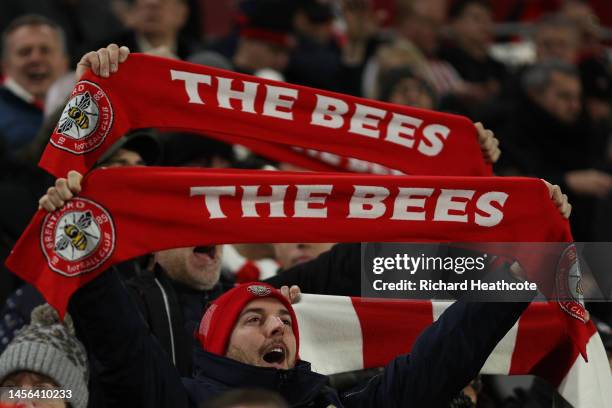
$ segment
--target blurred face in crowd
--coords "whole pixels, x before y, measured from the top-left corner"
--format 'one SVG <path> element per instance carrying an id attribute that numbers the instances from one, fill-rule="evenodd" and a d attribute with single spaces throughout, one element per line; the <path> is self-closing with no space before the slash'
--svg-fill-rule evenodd
<path id="1" fill-rule="evenodd" d="M 269 68 L 281 72 L 285 70 L 289 62 L 289 50 L 285 47 L 256 39 L 246 38 L 241 38 L 238 49 L 234 57 L 233 61 L 236 66 L 240 68 L 254 71 L 265 68 Z"/>
<path id="2" fill-rule="evenodd" d="M 572 123 L 576 121 L 581 112 L 581 84 L 579 78 L 559 72 L 554 72 L 551 76 L 550 82 L 547 88 L 542 92 L 536 92 L 532 93 L 532 98 L 543 108 L 559 120 L 565 123 Z"/>
<path id="3" fill-rule="evenodd" d="M 12 78 L 22 87 L 35 97 L 43 100 L 52 83 L 66 72 L 68 62 L 60 34 L 52 27 L 45 25 L 24 25 L 11 32 L 6 39 L 5 50 L 3 54 L 3 71 L 7 76 Z"/>
<path id="4" fill-rule="evenodd" d="M 294 26 L 297 32 L 298 32 L 321 44 L 325 44 L 331 41 L 333 37 L 333 20 L 323 21 L 311 21 L 304 11 L 297 11 L 294 17 Z"/>
<path id="5" fill-rule="evenodd" d="M 315 258 L 322 253 L 330 249 L 333 245 L 333 243 L 278 243 L 273 245 L 275 254 L 275 258 L 280 264 L 282 269 L 287 269 L 298 264 L 308 261 Z"/>
<path id="6" fill-rule="evenodd" d="M 146 37 L 159 37 L 176 36 L 187 20 L 188 12 L 188 8 L 185 0 L 135 0 L 131 15 L 131 26 L 138 32 Z"/>
<path id="7" fill-rule="evenodd" d="M 454 32 L 458 37 L 457 39 L 460 43 L 476 47 L 483 49 L 488 47 L 492 40 L 493 32 L 493 22 L 491 10 L 483 5 L 476 3 L 470 3 L 465 7 L 461 13 L 455 20 L 453 24 Z"/>
<path id="8" fill-rule="evenodd" d="M 7 387 L 23 389 L 30 389 L 35 388 L 48 389 L 52 390 L 61 388 L 51 379 L 44 375 L 28 371 L 19 371 L 8 376 L 0 385 L 2 387 Z M 48 408 L 63 408 L 67 406 L 63 400 L 57 399 L 40 399 L 35 402 L 30 401 L 26 402 L 18 401 L 14 399 L 9 399 L 5 392 L 0 400 L 0 402 L 11 403 L 18 403 L 17 406 L 25 408 L 33 407 Z"/>
<path id="9" fill-rule="evenodd" d="M 598 47 L 601 34 L 601 29 L 599 19 L 587 2 L 575 0 L 566 0 L 561 9 L 562 14 L 574 21 L 580 33 L 580 37 L 581 45 L 585 47 Z"/>
<path id="10" fill-rule="evenodd" d="M 296 339 L 292 329 L 293 324 L 290 313 L 278 299 L 268 297 L 254 300 L 247 304 L 238 318 L 230 339 L 226 355 L 229 358 L 247 364 L 260 367 L 271 367 L 281 369 L 289 369 L 294 367 L 297 353 Z"/>
<path id="11" fill-rule="evenodd" d="M 212 288 L 219 280 L 220 276 L 223 247 L 218 245 L 213 245 L 209 246 L 203 246 L 171 249 L 157 252 L 154 255 L 154 259 L 165 271 L 171 279 L 182 283 L 196 290 L 207 290 Z"/>
<path id="12" fill-rule="evenodd" d="M 576 60 L 576 56 L 578 49 L 578 34 L 576 30 L 570 27 L 541 26 L 538 30 L 535 36 L 535 41 L 537 61 L 540 62 L 556 59 L 566 62 L 570 64 L 574 64 Z"/>
<path id="13" fill-rule="evenodd" d="M 415 10 L 412 14 L 404 19 L 400 24 L 399 29 L 402 35 L 412 42 L 420 51 L 429 56 L 434 55 L 439 45 L 439 35 L 442 22 L 435 14 Z"/>
<path id="14" fill-rule="evenodd" d="M 424 84 L 419 80 L 415 78 L 404 78 L 395 86 L 390 96 L 389 102 L 397 104 L 409 106 L 426 109 L 434 109 L 434 102 L 430 94 Z"/>

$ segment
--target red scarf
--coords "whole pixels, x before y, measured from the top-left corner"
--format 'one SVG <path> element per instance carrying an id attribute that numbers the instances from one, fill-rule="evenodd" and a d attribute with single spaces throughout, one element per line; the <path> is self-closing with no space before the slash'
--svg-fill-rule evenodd
<path id="1" fill-rule="evenodd" d="M 131 129 L 150 128 L 196 132 L 227 142 L 242 144 L 258 153 L 276 160 L 292 163 L 310 170 L 388 173 L 393 169 L 409 174 L 476 176 L 491 175 L 491 168 L 483 162 L 474 125 L 465 117 L 379 102 L 250 76 L 178 61 L 132 53 L 117 73 L 106 79 L 87 73 L 75 88 L 40 163 L 41 167 L 61 178 L 71 169 L 85 173 L 112 144 Z M 360 160 L 376 163 L 383 166 L 373 166 Z M 315 150 L 297 151 L 295 147 Z"/>
<path id="2" fill-rule="evenodd" d="M 313 370 L 326 375 L 385 365 L 398 355 L 409 352 L 420 333 L 435 321 L 450 304 L 449 302 L 368 300 L 337 296 L 303 295 L 301 301 L 293 306 L 300 326 L 300 357 L 311 363 Z M 480 372 L 484 374 L 519 375 L 531 374 L 539 376 L 549 381 L 567 401 L 576 407 L 604 407 L 612 401 L 612 379 L 605 350 L 594 325 L 587 325 L 585 339 L 590 361 L 586 363 L 579 357 L 578 348 L 573 346 L 565 324 L 563 314 L 558 314 L 558 307 L 553 303 L 536 302 L 531 304 L 514 326 L 497 345 Z"/>
<path id="3" fill-rule="evenodd" d="M 50 214 L 40 209 L 6 261 L 10 269 L 39 288 L 51 304 L 63 311 L 72 292 L 111 265 L 141 255 L 169 248 L 213 244 L 248 242 L 428 242 L 565 242 L 571 240 L 569 226 L 552 203 L 544 183 L 537 179 L 504 178 L 380 176 L 344 174 L 162 168 L 111 168 L 92 171 L 84 180 L 82 194 L 63 208 Z M 75 262 L 68 259 L 80 256 L 80 260 Z"/>

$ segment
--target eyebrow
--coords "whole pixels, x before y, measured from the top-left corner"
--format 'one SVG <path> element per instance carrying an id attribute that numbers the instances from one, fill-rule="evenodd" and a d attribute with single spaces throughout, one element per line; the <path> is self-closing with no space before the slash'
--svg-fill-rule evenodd
<path id="1" fill-rule="evenodd" d="M 239 316 L 239 318 L 241 318 L 245 315 L 249 313 L 256 313 L 261 315 L 265 314 L 265 312 L 263 308 L 250 308 L 243 310 L 243 311 Z M 278 314 L 284 316 L 290 316 L 290 315 L 289 311 L 285 309 L 278 310 Z"/>

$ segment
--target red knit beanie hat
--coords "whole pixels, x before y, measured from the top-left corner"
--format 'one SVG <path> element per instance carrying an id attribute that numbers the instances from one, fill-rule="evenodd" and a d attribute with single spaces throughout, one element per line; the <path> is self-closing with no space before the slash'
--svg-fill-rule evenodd
<path id="1" fill-rule="evenodd" d="M 270 297 L 277 299 L 284 305 L 289 312 L 292 320 L 292 328 L 296 341 L 296 355 L 299 350 L 299 333 L 296 315 L 288 299 L 283 296 L 280 291 L 265 283 L 248 283 L 235 287 L 218 298 L 213 302 L 206 311 L 201 321 L 198 333 L 198 339 L 205 350 L 211 353 L 223 356 L 225 355 L 230 337 L 235 326 L 237 318 L 248 303 L 256 299 Z"/>

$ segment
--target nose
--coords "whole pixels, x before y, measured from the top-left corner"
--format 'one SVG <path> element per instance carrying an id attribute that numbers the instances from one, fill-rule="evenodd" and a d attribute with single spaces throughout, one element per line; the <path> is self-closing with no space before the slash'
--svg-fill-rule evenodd
<path id="1" fill-rule="evenodd" d="M 272 336 L 280 334 L 282 336 L 284 333 L 285 327 L 286 327 L 281 318 L 277 316 L 272 316 L 268 318 L 267 327 L 267 332 L 268 336 Z"/>
<path id="2" fill-rule="evenodd" d="M 38 47 L 33 47 L 28 55 L 28 59 L 30 63 L 34 62 L 34 63 L 42 61 L 44 56 L 44 51 Z"/>

